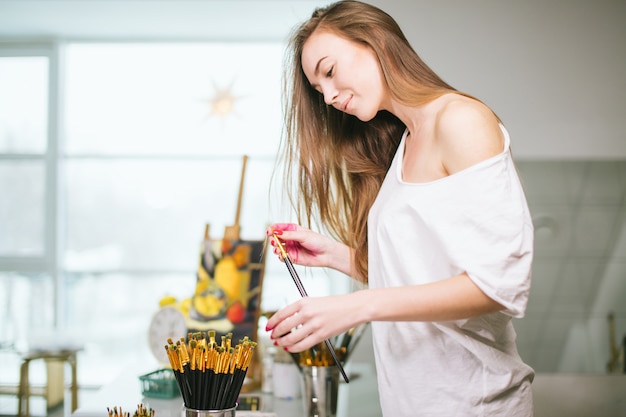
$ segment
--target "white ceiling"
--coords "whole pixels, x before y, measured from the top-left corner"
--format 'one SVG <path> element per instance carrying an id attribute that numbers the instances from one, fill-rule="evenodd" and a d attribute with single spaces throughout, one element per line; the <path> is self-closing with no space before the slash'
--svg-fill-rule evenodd
<path id="1" fill-rule="evenodd" d="M 0 38 L 33 37 L 61 39 L 113 40 L 118 39 L 129 40 L 246 40 L 283 40 L 296 22 L 306 19 L 315 7 L 328 2 L 305 0 L 95 0 L 3 0 L 0 4 Z"/>

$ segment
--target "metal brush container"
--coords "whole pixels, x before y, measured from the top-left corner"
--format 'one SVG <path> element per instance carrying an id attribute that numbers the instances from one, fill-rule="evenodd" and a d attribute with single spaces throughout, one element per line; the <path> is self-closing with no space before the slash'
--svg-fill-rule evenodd
<path id="1" fill-rule="evenodd" d="M 339 371 L 337 367 L 333 366 L 326 367 L 312 366 L 303 366 L 301 367 L 304 378 L 304 404 L 307 417 L 336 417 L 337 411 L 337 406 L 339 379 Z"/>
<path id="2" fill-rule="evenodd" d="M 231 408 L 222 410 L 200 410 L 188 408 L 184 408 L 184 417 L 236 417 L 236 410 L 237 406 Z"/>

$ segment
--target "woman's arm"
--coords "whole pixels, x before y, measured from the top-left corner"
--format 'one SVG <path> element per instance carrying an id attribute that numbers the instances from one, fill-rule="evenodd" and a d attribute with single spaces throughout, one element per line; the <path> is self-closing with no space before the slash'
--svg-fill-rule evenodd
<path id="1" fill-rule="evenodd" d="M 273 315 L 268 322 L 267 329 L 276 345 L 285 347 L 292 352 L 303 351 L 330 337 L 340 334 L 359 324 L 372 321 L 447 321 L 470 318 L 503 310 L 503 306 L 490 298 L 481 291 L 465 273 L 433 283 L 409 286 L 360 290 L 349 294 L 325 297 L 304 298 L 282 309 Z"/>
<path id="2" fill-rule="evenodd" d="M 431 283 L 411 286 L 374 289 L 355 293 L 355 297 L 361 298 L 359 303 L 366 307 L 364 317 L 369 317 L 369 321 L 447 321 L 465 319 L 504 310 L 504 307 L 486 295 L 465 273 L 444 280 Z"/>

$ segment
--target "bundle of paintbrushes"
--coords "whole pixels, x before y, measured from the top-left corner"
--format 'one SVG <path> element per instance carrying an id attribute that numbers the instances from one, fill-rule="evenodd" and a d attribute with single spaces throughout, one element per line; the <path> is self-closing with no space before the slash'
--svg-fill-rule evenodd
<path id="1" fill-rule="evenodd" d="M 143 404 L 139 404 L 136 411 L 133 413 L 133 417 L 154 417 L 155 411 L 150 408 L 146 408 Z M 121 407 L 115 407 L 112 409 L 107 406 L 108 417 L 130 417 L 130 412 L 124 412 Z"/>
<path id="2" fill-rule="evenodd" d="M 131 415 L 127 412 L 123 412 L 122 407 L 115 407 L 111 408 L 107 407 L 108 416 L 111 417 L 128 417 Z"/>
<path id="3" fill-rule="evenodd" d="M 345 365 L 368 325 L 367 323 L 352 328 L 348 331 L 336 337 L 333 344 L 334 345 L 337 357 L 341 364 Z M 333 366 L 335 361 L 325 343 L 320 343 L 314 347 L 299 353 L 293 353 L 292 357 L 299 366 Z"/>
<path id="4" fill-rule="evenodd" d="M 143 404 L 139 404 L 137 408 L 137 409 L 133 415 L 133 417 L 154 417 L 156 411 L 150 408 L 146 408 Z"/>
<path id="5" fill-rule="evenodd" d="M 189 334 L 187 343 L 183 337 L 175 343 L 170 339 L 165 347 L 186 407 L 191 409 L 202 410 L 223 410 L 235 407 L 251 361 L 256 342 L 249 340 L 247 336 L 235 346 L 232 346 L 232 334 L 222 335 L 220 344 L 216 343 L 215 331 L 210 331 L 206 334 L 202 332 Z"/>

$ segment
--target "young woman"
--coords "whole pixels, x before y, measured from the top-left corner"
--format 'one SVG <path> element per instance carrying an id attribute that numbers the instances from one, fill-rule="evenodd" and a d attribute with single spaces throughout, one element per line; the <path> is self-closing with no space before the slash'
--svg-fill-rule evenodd
<path id="1" fill-rule="evenodd" d="M 267 323 L 275 344 L 291 352 L 302 351 L 363 322 L 372 322 L 372 326 L 381 406 L 385 416 L 529 416 L 533 413 L 531 383 L 535 372 L 518 357 L 511 318 L 523 316 L 528 299 L 533 246 L 533 225 L 509 148 L 509 135 L 498 118 L 484 103 L 447 85 L 416 54 L 393 19 L 377 7 L 354 1 L 341 1 L 315 11 L 310 19 L 299 27 L 290 41 L 291 65 L 286 82 L 286 136 L 283 149 L 288 178 L 297 178 L 292 201 L 304 226 L 287 223 L 273 224 L 267 232 L 279 234 L 294 264 L 333 268 L 369 285 L 364 289 L 336 296 L 304 298 L 278 311 Z M 312 224 L 320 224 L 331 237 L 310 230 Z"/>

